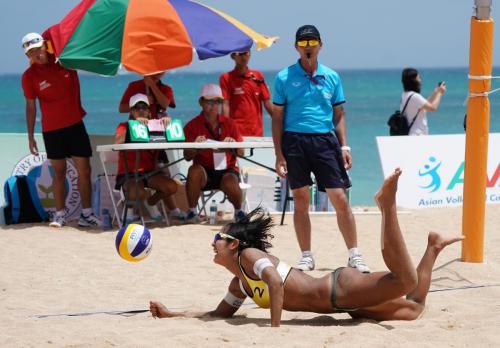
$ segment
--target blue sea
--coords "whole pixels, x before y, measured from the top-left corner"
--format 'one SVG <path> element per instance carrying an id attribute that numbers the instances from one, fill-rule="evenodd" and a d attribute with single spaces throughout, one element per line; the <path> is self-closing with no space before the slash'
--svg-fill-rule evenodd
<path id="1" fill-rule="evenodd" d="M 351 199 L 352 205 L 373 205 L 372 197 L 382 179 L 382 171 L 378 157 L 375 136 L 388 135 L 387 119 L 390 114 L 399 107 L 401 91 L 400 70 L 339 70 L 343 83 L 347 103 L 345 104 L 348 134 L 348 142 L 352 149 L 354 167 L 350 172 L 353 184 Z M 126 116 L 117 112 L 120 99 L 129 82 L 139 77 L 133 74 L 122 75 L 115 77 L 104 77 L 80 74 L 83 105 L 87 112 L 85 123 L 90 134 L 113 134 L 116 125 L 124 120 Z M 439 81 L 446 81 L 447 93 L 443 96 L 439 110 L 434 113 L 428 113 L 430 134 L 455 134 L 463 133 L 464 103 L 467 93 L 468 84 L 466 67 L 449 69 L 419 69 L 423 82 L 422 95 L 429 96 Z M 173 87 L 177 108 L 170 111 L 172 117 L 179 118 L 185 123 L 200 112 L 197 101 L 200 88 L 204 83 L 217 83 L 220 73 L 184 73 L 180 70 L 166 75 L 163 81 Z M 0 133 L 26 133 L 24 99 L 21 88 L 20 75 L 0 75 Z M 490 132 L 500 132 L 500 97 L 494 94 L 490 97 L 491 107 Z M 263 72 L 271 88 L 276 71 Z M 271 136 L 270 118 L 265 115 L 265 136 Z M 36 131 L 40 133 L 41 129 L 38 121 Z M 493 80 L 492 89 L 498 87 Z"/>

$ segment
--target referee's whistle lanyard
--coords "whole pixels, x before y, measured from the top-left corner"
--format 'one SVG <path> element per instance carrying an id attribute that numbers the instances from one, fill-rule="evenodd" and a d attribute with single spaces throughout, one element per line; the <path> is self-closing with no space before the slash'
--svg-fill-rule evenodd
<path id="1" fill-rule="evenodd" d="M 321 84 L 320 83 L 319 79 L 313 76 L 313 74 L 306 73 L 305 76 L 305 77 L 315 85 Z"/>

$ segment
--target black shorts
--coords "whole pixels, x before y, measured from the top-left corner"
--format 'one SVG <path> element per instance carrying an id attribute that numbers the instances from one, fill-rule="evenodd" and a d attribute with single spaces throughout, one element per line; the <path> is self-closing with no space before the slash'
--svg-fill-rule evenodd
<path id="1" fill-rule="evenodd" d="M 349 188 L 351 184 L 343 163 L 342 153 L 337 138 L 333 133 L 317 134 L 285 132 L 282 138 L 282 151 L 287 162 L 288 173 L 287 178 L 289 181 L 291 189 L 297 189 L 306 186 L 312 185 L 311 172 L 314 174 L 318 185 L 318 189 L 323 191 L 327 188 Z"/>
<path id="2" fill-rule="evenodd" d="M 239 172 L 234 169 L 217 170 L 213 170 L 204 168 L 205 171 L 207 175 L 207 182 L 205 186 L 202 190 L 205 191 L 217 189 L 220 189 L 220 186 L 222 178 L 226 173 L 230 173 L 235 174 L 239 181 L 240 176 Z"/>
<path id="3" fill-rule="evenodd" d="M 82 121 L 78 123 L 68 127 L 52 131 L 44 132 L 42 133 L 48 160 L 49 159 L 65 159 L 73 156 L 78 157 L 92 157 L 92 150 L 89 137 Z"/>

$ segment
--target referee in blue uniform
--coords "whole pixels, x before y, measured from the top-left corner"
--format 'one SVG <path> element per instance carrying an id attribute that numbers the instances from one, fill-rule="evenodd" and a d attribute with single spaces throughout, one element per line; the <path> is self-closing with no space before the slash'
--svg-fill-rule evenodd
<path id="1" fill-rule="evenodd" d="M 341 80 L 337 72 L 319 63 L 318 56 L 323 45 L 318 29 L 312 25 L 303 25 L 296 32 L 295 48 L 300 56 L 297 62 L 279 72 L 276 77 L 273 98 L 272 132 L 276 157 L 276 169 L 279 175 L 288 179 L 294 197 L 294 226 L 302 256 L 297 267 L 305 271 L 314 270 L 315 264 L 311 249 L 311 225 L 309 215 L 309 187 L 312 183 L 311 172 L 315 177 L 319 190 L 326 191 L 337 214 L 337 222 L 349 252 L 348 266 L 356 268 L 365 273 L 370 272 L 357 248 L 357 235 L 355 221 L 345 192 L 351 185 L 346 171 L 352 167 L 352 159 L 346 136 L 345 113 L 342 105 L 345 101 Z"/>

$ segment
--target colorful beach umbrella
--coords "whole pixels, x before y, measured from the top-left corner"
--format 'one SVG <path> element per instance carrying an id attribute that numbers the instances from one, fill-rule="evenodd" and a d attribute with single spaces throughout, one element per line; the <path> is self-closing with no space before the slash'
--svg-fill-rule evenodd
<path id="1" fill-rule="evenodd" d="M 51 27 L 47 30 L 55 55 L 64 67 L 88 71 L 105 75 L 115 75 L 118 71 L 120 64 L 126 69 L 144 75 L 150 74 L 190 64 L 193 58 L 193 50 L 201 60 L 226 55 L 232 52 L 249 50 L 255 41 L 257 49 L 270 47 L 277 38 L 261 35 L 228 15 L 208 6 L 190 0 L 83 0 L 59 23 Z"/>

